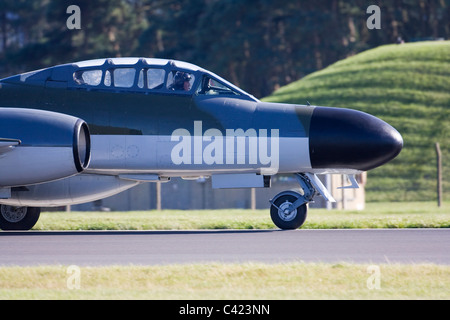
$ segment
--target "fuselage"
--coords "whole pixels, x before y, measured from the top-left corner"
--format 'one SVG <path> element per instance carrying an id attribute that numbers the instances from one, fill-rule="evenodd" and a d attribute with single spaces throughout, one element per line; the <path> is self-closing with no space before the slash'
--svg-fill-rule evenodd
<path id="1" fill-rule="evenodd" d="M 91 135 L 92 151 L 90 164 L 86 172 L 111 175 L 142 174 L 153 174 L 163 177 L 181 176 L 186 177 L 207 176 L 220 173 L 248 172 L 269 175 L 280 173 L 308 172 L 315 173 L 355 173 L 372 169 L 392 159 L 400 152 L 403 143 L 400 134 L 390 125 L 375 117 L 355 110 L 262 102 L 214 74 L 191 64 L 160 59 L 128 58 L 95 60 L 63 65 L 11 77 L 1 80 L 0 97 L 0 108 L 24 108 L 46 110 L 75 116 L 88 122 Z M 176 78 L 181 74 L 190 76 L 183 87 L 175 88 Z"/>

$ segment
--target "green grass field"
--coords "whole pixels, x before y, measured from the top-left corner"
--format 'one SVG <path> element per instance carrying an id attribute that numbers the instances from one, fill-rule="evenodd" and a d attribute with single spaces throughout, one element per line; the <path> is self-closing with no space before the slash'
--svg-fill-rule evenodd
<path id="1" fill-rule="evenodd" d="M 182 299 L 200 299 L 204 300 L 217 299 L 266 299 L 270 300 L 285 299 L 450 299 L 450 267 L 424 264 L 416 265 L 385 264 L 379 265 L 330 264 L 299 263 L 273 264 L 247 263 L 243 264 L 209 264 L 154 266 L 80 267 L 79 272 L 79 287 L 75 286 L 73 274 L 67 266 L 11 267 L 0 267 L 0 299 Z M 380 282 L 375 282 L 375 273 Z"/>
<path id="2" fill-rule="evenodd" d="M 270 219 L 269 210 L 224 209 L 220 210 L 173 210 L 151 211 L 113 212 L 43 212 L 33 230 L 160 230 L 213 229 L 269 229 L 276 228 Z M 450 203 L 446 203 L 440 208 L 433 202 L 424 202 L 404 203 L 398 202 L 396 203 L 368 203 L 364 211 L 349 211 L 318 209 L 310 209 L 305 223 L 301 228 L 306 229 L 366 228 L 450 228 Z"/>
<path id="3" fill-rule="evenodd" d="M 444 173 L 444 193 L 448 199 L 450 195 L 450 115 L 450 41 L 424 42 L 382 46 L 340 61 L 322 70 L 309 75 L 278 90 L 264 101 L 304 104 L 308 101 L 314 105 L 350 108 L 363 111 L 377 116 L 391 124 L 402 134 L 404 141 L 404 148 L 399 156 L 390 163 L 368 173 L 367 201 L 424 201 L 436 199 L 436 167 L 435 142 L 439 142 L 442 150 Z"/>

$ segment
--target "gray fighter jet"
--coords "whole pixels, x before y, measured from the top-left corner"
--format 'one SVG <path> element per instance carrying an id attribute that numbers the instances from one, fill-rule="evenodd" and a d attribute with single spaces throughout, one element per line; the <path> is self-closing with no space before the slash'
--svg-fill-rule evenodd
<path id="1" fill-rule="evenodd" d="M 322 196 L 329 201 L 334 200 L 318 178 L 317 174 L 336 173 L 352 175 L 381 166 L 398 155 L 403 145 L 402 137 L 393 127 L 379 119 L 366 113 L 348 109 L 262 102 L 215 74 L 187 62 L 146 58 L 111 58 L 85 61 L 61 65 L 17 75 L 0 80 L 0 228 L 4 230 L 26 230 L 32 228 L 39 218 L 40 207 L 62 206 L 92 201 L 113 195 L 142 183 L 168 181 L 173 177 L 193 178 L 200 177 L 211 177 L 214 188 L 241 188 L 270 187 L 271 177 L 277 174 L 295 174 L 302 192 L 285 191 L 271 199 L 271 218 L 280 229 L 292 229 L 300 227 L 306 219 L 307 204 L 316 196 Z"/>

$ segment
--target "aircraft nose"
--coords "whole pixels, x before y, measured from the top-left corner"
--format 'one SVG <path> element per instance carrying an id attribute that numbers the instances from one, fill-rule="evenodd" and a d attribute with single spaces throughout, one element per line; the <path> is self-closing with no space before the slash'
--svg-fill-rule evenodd
<path id="1" fill-rule="evenodd" d="M 399 132 L 391 126 L 380 119 L 366 113 L 354 110 L 337 108 L 320 107 L 316 107 L 313 112 L 310 125 L 309 146 L 310 156 L 312 168 L 351 169 L 366 171 L 382 165 L 396 157 L 402 149 L 403 145 L 403 140 Z"/>

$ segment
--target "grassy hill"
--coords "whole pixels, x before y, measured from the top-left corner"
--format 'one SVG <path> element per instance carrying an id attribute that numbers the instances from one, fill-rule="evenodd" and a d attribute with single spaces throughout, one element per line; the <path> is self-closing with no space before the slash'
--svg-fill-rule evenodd
<path id="1" fill-rule="evenodd" d="M 422 42 L 382 46 L 340 61 L 322 70 L 309 75 L 300 80 L 281 88 L 263 100 L 267 101 L 306 104 L 307 100 L 314 105 L 352 108 L 372 114 L 390 123 L 402 134 L 404 141 L 404 148 L 399 156 L 389 164 L 368 172 L 367 201 L 419 201 L 436 199 L 436 163 L 435 142 L 439 142 L 442 150 L 444 171 L 443 176 L 444 199 L 450 199 L 450 40 L 440 42 Z"/>

